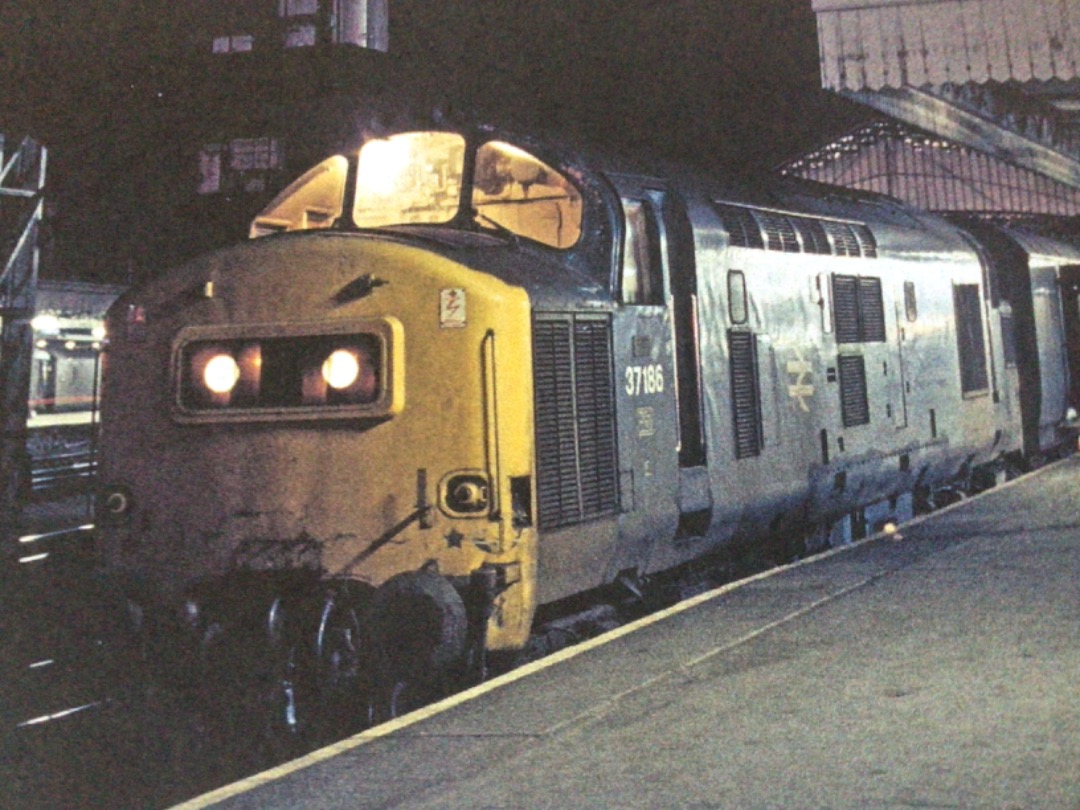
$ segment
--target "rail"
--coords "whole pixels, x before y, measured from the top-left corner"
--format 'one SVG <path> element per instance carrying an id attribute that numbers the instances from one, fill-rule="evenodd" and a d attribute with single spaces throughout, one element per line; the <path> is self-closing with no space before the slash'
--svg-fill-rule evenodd
<path id="1" fill-rule="evenodd" d="M 93 450 L 87 449 L 52 455 L 33 460 L 31 468 L 31 491 L 35 499 L 61 493 L 84 492 L 91 488 L 96 475 L 97 465 Z"/>

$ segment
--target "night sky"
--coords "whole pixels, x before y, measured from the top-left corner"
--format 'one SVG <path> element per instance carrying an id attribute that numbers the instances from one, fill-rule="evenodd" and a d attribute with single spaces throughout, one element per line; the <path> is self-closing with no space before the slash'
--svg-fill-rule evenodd
<path id="1" fill-rule="evenodd" d="M 390 59 L 409 80 L 436 87 L 450 112 L 570 136 L 608 148 L 688 161 L 714 169 L 762 170 L 820 145 L 868 116 L 865 112 L 820 90 L 815 23 L 809 0 L 406 0 L 391 0 Z M 0 130 L 10 138 L 29 133 L 50 146 L 50 198 L 57 249 L 47 274 L 77 278 L 80 265 L 102 274 L 101 249 L 126 236 L 139 186 L 117 182 L 134 160 L 153 160 L 153 150 L 170 148 L 161 138 L 163 122 L 184 108 L 181 97 L 204 82 L 191 55 L 200 12 L 214 0 L 13 0 L 0 12 Z M 274 9 L 277 0 L 261 0 Z"/>

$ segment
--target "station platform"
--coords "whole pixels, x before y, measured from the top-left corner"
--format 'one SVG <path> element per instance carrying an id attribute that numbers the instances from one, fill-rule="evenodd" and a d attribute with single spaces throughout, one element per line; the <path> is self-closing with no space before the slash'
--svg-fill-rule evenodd
<path id="1" fill-rule="evenodd" d="M 877 537 L 719 589 L 335 745 L 187 802 L 180 808 L 313 808 L 755 808 L 969 808 L 1075 810 L 1080 807 L 1080 462 L 1075 456 Z"/>

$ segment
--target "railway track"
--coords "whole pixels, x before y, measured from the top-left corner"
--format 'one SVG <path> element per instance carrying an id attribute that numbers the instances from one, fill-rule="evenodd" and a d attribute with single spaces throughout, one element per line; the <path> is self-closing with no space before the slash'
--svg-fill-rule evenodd
<path id="1" fill-rule="evenodd" d="M 0 760 L 0 805 L 51 810 L 74 806 L 115 810 L 163 807 L 303 754 L 329 741 L 325 739 L 279 740 L 277 746 L 254 743 L 252 728 L 240 728 L 234 720 L 245 716 L 237 701 L 220 697 L 231 693 L 208 683 L 194 694 L 150 684 L 132 652 L 121 640 L 101 582 L 94 575 L 94 552 L 86 526 L 21 538 L 19 559 L 6 570 L 0 602 L 0 646 L 6 698 L 0 711 L 0 740 L 8 755 Z M 750 572 L 747 567 L 730 567 L 707 573 L 697 568 L 654 592 L 655 604 L 646 604 L 618 585 L 600 602 L 566 605 L 543 620 L 529 646 L 516 661 L 503 661 L 491 675 L 537 659 L 607 631 L 672 601 Z M 341 726 L 339 736 L 360 732 L 367 723 L 359 716 L 351 727 Z"/>
<path id="2" fill-rule="evenodd" d="M 53 454 L 33 459 L 31 463 L 31 486 L 32 496 L 38 500 L 57 495 L 88 491 L 92 486 L 97 472 L 97 463 L 93 452 L 90 448 Z"/>
<path id="3" fill-rule="evenodd" d="M 0 598 L 0 647 L 4 653 L 3 676 L 9 689 L 0 714 L 0 739 L 10 754 L 0 761 L 0 805 L 47 810 L 71 806 L 112 809 L 165 807 L 308 752 L 329 740 L 303 739 L 288 741 L 276 750 L 256 742 L 261 730 L 240 726 L 236 719 L 247 717 L 235 694 L 210 681 L 210 672 L 194 691 L 174 690 L 149 682 L 131 650 L 117 640 L 116 614 L 105 609 L 106 595 L 93 573 L 94 552 L 85 526 L 24 538 L 21 561 L 7 570 Z M 539 616 L 535 634 L 517 660 L 501 662 L 488 673 L 490 677 L 537 660 L 697 594 L 753 575 L 782 561 L 729 557 L 688 567 L 667 580 L 650 582 L 646 593 L 633 593 L 638 583 L 616 583 L 596 599 L 564 604 Z M 340 728 L 341 738 L 362 730 L 366 722 L 358 716 L 352 726 Z"/>

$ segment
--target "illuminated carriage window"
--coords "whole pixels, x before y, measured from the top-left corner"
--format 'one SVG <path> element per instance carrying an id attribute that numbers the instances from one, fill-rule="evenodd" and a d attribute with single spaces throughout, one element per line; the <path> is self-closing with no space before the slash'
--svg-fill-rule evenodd
<path id="1" fill-rule="evenodd" d="M 465 141 L 461 134 L 433 131 L 405 133 L 366 142 L 359 153 L 356 197 L 354 204 L 354 221 L 360 227 L 381 227 L 400 224 L 442 224 L 452 220 L 459 209 L 465 149 Z"/>
<path id="2" fill-rule="evenodd" d="M 254 36 L 247 34 L 223 36 L 215 36 L 212 41 L 212 50 L 213 54 L 250 52 L 253 48 Z"/>
<path id="3" fill-rule="evenodd" d="M 490 141 L 477 150 L 472 203 L 480 226 L 508 230 L 515 234 L 555 248 L 568 248 L 576 244 L 581 235 L 582 219 L 582 202 L 580 193 L 564 175 L 521 149 L 505 142 Z"/>
<path id="4" fill-rule="evenodd" d="M 272 137 L 234 139 L 226 144 L 207 144 L 201 149 L 199 157 L 199 180 L 197 192 L 203 194 L 230 193 L 234 192 L 257 193 L 264 191 L 272 177 L 284 167 L 284 148 L 280 139 Z"/>
<path id="5" fill-rule="evenodd" d="M 195 341 L 182 346 L 181 355 L 180 405 L 188 411 L 308 408 L 366 405 L 374 403 L 382 392 L 383 377 L 381 340 L 377 335 L 364 333 L 344 335 L 306 335 L 283 337 Z"/>

